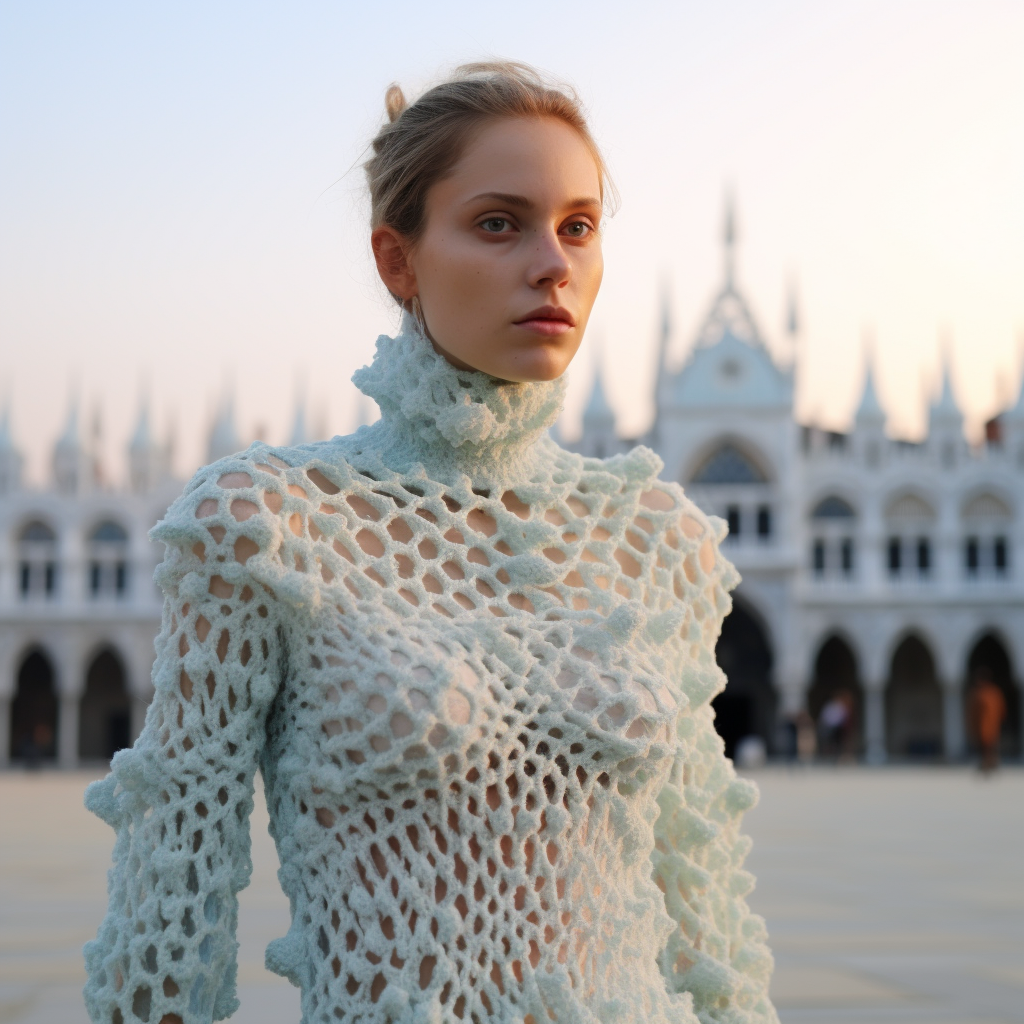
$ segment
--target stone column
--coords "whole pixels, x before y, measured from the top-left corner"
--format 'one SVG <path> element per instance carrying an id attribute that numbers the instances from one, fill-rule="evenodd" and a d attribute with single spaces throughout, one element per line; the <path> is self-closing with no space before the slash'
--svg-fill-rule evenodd
<path id="1" fill-rule="evenodd" d="M 72 769 L 78 766 L 79 717 L 79 708 L 81 695 L 61 692 L 59 696 L 59 704 L 57 730 L 58 740 L 58 766 L 64 769 Z"/>
<path id="2" fill-rule="evenodd" d="M 11 697 L 7 694 L 0 694 L 0 768 L 6 767 L 10 762 L 10 711 Z"/>
<path id="3" fill-rule="evenodd" d="M 966 754 L 965 737 L 964 704 L 961 688 L 955 684 L 947 684 L 942 686 L 943 702 L 943 718 L 944 756 L 949 761 L 961 761 Z"/>
<path id="4" fill-rule="evenodd" d="M 885 711 L 885 699 L 884 688 L 880 685 L 873 684 L 865 687 L 865 758 L 868 764 L 883 764 L 887 759 Z"/>

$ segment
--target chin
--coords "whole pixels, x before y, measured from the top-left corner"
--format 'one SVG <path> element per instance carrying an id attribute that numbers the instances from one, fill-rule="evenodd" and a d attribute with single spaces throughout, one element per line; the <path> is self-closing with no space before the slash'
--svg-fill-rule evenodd
<path id="1" fill-rule="evenodd" d="M 524 383 L 535 382 L 548 382 L 556 379 L 562 375 L 568 367 L 575 353 L 575 346 L 571 349 L 552 346 L 541 346 L 518 354 L 518 358 L 506 362 L 494 375 L 512 382 Z"/>

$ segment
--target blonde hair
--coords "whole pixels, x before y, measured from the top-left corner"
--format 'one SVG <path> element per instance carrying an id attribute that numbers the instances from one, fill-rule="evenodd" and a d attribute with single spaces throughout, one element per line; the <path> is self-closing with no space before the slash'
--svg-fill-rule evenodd
<path id="1" fill-rule="evenodd" d="M 537 70 L 521 62 L 498 61 L 465 64 L 410 105 L 397 83 L 386 90 L 385 103 L 388 119 L 372 141 L 373 156 L 365 163 L 371 201 L 371 227 L 388 226 L 415 242 L 425 227 L 426 198 L 430 188 L 449 173 L 460 158 L 472 132 L 484 122 L 500 118 L 553 117 L 572 127 L 584 141 L 598 165 L 602 201 L 616 198 L 603 158 L 591 133 L 579 97 L 571 87 L 546 80 Z"/>

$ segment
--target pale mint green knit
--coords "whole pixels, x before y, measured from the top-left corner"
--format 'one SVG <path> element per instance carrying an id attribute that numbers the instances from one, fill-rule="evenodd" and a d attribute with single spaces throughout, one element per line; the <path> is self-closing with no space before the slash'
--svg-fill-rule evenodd
<path id="1" fill-rule="evenodd" d="M 486 1024 L 740 1024 L 777 1021 L 767 995 L 771 966 L 763 922 L 743 902 L 754 881 L 741 867 L 750 843 L 739 834 L 739 818 L 757 799 L 753 784 L 736 778 L 713 727 L 710 700 L 725 684 L 713 650 L 737 575 L 717 551 L 723 524 L 702 514 L 675 485 L 658 482 L 659 460 L 645 448 L 605 461 L 563 452 L 546 434 L 561 406 L 564 383 L 513 385 L 451 367 L 407 318 L 399 337 L 378 340 L 376 359 L 354 379 L 382 407 L 381 421 L 349 437 L 285 450 L 258 444 L 199 472 L 152 534 L 168 546 L 157 580 L 167 598 L 153 675 L 156 693 L 141 737 L 87 793 L 87 805 L 117 830 L 108 914 L 86 952 L 88 1013 L 101 1024 L 159 1024 L 166 1013 L 201 1024 L 235 1011 L 237 894 L 251 875 L 248 823 L 256 769 L 262 771 L 293 926 L 267 949 L 267 965 L 302 988 L 302 1024 L 436 1024 L 456 1020 Z"/>

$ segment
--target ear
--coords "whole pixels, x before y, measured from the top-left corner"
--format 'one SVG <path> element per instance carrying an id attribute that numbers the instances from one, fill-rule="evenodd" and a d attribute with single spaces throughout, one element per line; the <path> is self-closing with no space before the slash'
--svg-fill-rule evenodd
<path id="1" fill-rule="evenodd" d="M 418 294 L 418 288 L 414 271 L 409 260 L 410 245 L 403 235 L 387 225 L 375 229 L 371 235 L 371 244 L 378 272 L 383 282 L 391 294 L 406 302 Z"/>

